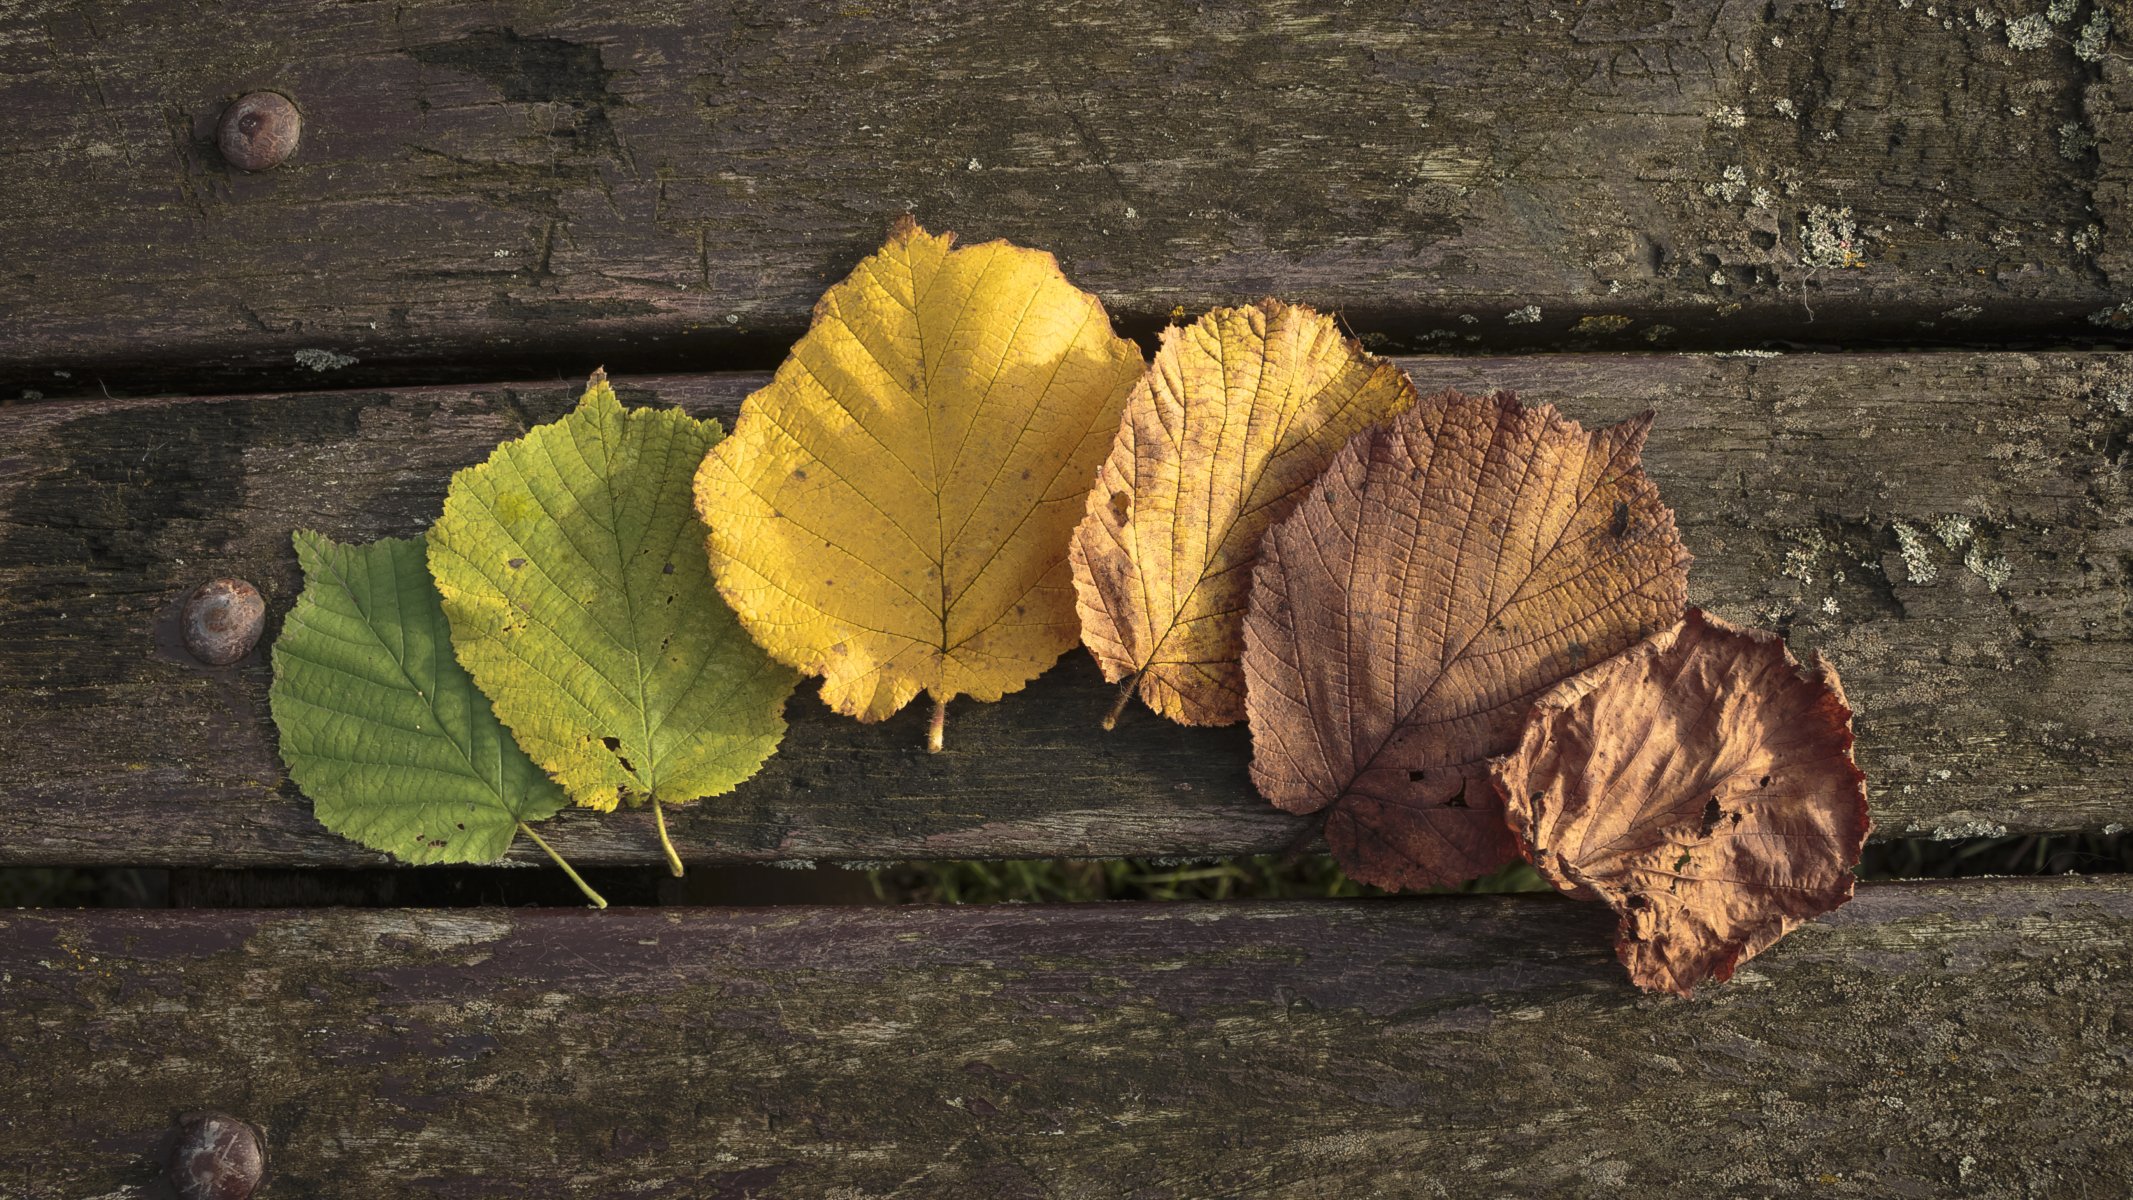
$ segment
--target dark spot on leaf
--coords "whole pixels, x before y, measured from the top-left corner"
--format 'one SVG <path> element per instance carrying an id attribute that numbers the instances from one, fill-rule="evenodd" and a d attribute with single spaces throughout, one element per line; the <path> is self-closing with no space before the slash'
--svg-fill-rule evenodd
<path id="1" fill-rule="evenodd" d="M 1582 664 L 1587 654 L 1587 650 L 1584 644 L 1578 641 L 1571 641 L 1566 650 L 1573 665 Z"/>
<path id="2" fill-rule="evenodd" d="M 515 557 L 507 561 L 507 566 L 514 570 L 522 568 L 526 563 L 526 559 L 522 557 Z"/>
<path id="3" fill-rule="evenodd" d="M 1615 505 L 1610 525 L 1610 535 L 1616 538 L 1622 538 L 1628 531 L 1630 515 L 1630 510 L 1627 502 L 1618 500 Z"/>
<path id="4" fill-rule="evenodd" d="M 795 468 L 792 473 L 793 479 L 805 481 L 808 477 L 805 468 Z"/>
<path id="5" fill-rule="evenodd" d="M 676 567 L 670 562 L 663 565 L 662 569 L 662 573 L 668 575 L 674 574 Z"/>
<path id="6" fill-rule="evenodd" d="M 1020 478 L 1024 481 L 1030 480 L 1032 476 L 1030 469 L 1024 469 L 1021 473 Z"/>

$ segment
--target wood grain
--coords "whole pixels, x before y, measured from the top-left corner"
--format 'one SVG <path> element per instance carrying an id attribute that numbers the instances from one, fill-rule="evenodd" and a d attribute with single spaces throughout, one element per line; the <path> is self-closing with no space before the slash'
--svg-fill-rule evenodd
<path id="1" fill-rule="evenodd" d="M 1282 0 L 1175 10 L 1114 0 L 900 0 L 864 6 L 813 0 L 763 11 L 635 0 L 599 5 L 356 2 L 323 6 L 240 0 L 207 17 L 166 0 L 81 5 L 31 0 L 0 12 L 9 167 L 0 178 L 0 396 L 162 386 L 224 392 L 337 380 L 489 379 L 631 355 L 638 371 L 770 364 L 817 298 L 910 210 L 932 227 L 1048 248 L 1137 332 L 1171 312 L 1274 294 L 1331 309 L 1392 346 L 1725 346 L 1877 340 L 1981 343 L 2101 332 L 2087 321 L 2128 297 L 2126 59 L 2081 60 L 2072 49 L 2089 8 L 2025 52 L 1969 6 L 1726 1 L 1325 7 Z M 233 172 L 213 147 L 220 110 L 257 88 L 285 92 L 303 113 L 302 147 L 278 170 Z M 356 358 L 320 377 L 299 350 Z"/>
<path id="2" fill-rule="evenodd" d="M 273 1196 L 651 1196 L 1320 1197 L 1333 1195 L 1667 1197 L 2118 1196 L 2133 1160 L 2126 1030 L 2133 1013 L 2133 882 L 2091 879 L 1877 885 L 1689 1002 L 1636 993 L 1612 956 L 1604 911 L 1551 897 L 1346 902 L 899 909 L 13 912 L 0 915 L 0 1053 L 11 1102 L 0 1107 L 0 1161 L 24 1196 L 128 1195 L 153 1176 L 149 1152 L 178 1113 L 218 1108 L 264 1128 Z"/>
<path id="3" fill-rule="evenodd" d="M 1731 357 L 1696 355 L 1401 360 L 1423 389 L 1514 387 L 1590 423 L 1657 409 L 1646 462 L 1694 554 L 1690 598 L 1737 622 L 1782 629 L 1798 652 L 1827 652 L 1852 696 L 1879 835 L 1968 836 L 2132 824 L 2133 695 L 2133 504 L 2125 465 L 2133 429 L 2133 358 L 2072 353 Z M 272 396 L 60 402 L 0 410 L 0 862 L 228 866 L 365 865 L 383 860 L 322 830 L 284 780 L 266 713 L 266 648 L 224 670 L 193 663 L 175 640 L 176 606 L 202 579 L 230 573 L 254 580 L 269 598 L 269 640 L 299 587 L 288 533 L 304 526 L 347 540 L 419 533 L 437 513 L 450 471 L 570 404 L 575 388 L 558 384 Z M 1081 651 L 999 705 L 955 704 L 948 754 L 924 754 L 921 711 L 869 726 L 831 716 L 803 684 L 784 749 L 734 795 L 676 811 L 675 838 L 692 861 L 1237 854 L 1285 850 L 1306 828 L 1251 793 L 1243 729 L 1189 730 L 1138 712 L 1107 736 L 1096 727 L 1112 696 Z M 552 824 L 557 845 L 577 863 L 653 863 L 659 856 L 647 813 L 567 814 Z M 671 403 L 727 418 L 760 375 L 618 379 L 625 401 Z"/>

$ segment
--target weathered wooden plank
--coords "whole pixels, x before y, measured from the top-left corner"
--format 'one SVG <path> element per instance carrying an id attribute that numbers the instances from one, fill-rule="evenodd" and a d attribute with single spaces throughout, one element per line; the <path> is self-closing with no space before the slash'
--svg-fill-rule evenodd
<path id="1" fill-rule="evenodd" d="M 1696 555 L 1691 596 L 1736 620 L 1776 626 L 1835 660 L 1859 709 L 1860 750 L 1882 835 L 2089 829 L 2133 821 L 2133 710 L 2133 508 L 2125 466 L 2133 423 L 2133 358 L 2090 353 L 1742 357 L 1685 355 L 1403 360 L 1424 388 L 1511 386 L 1591 422 L 1657 409 L 1648 462 Z M 449 471 L 570 403 L 571 387 L 535 386 L 49 404 L 0 410 L 0 863 L 351 864 L 378 860 L 318 828 L 283 779 L 266 716 L 265 654 L 221 671 L 192 663 L 172 636 L 176 603 L 202 579 L 229 572 L 258 582 L 277 621 L 299 587 L 287 534 L 310 526 L 347 540 L 418 533 L 437 512 Z M 1111 694 L 1079 650 L 1028 690 L 996 705 L 955 704 L 946 755 L 924 755 L 916 710 L 876 727 L 831 717 L 804 686 L 783 752 L 736 795 L 677 813 L 676 838 L 696 861 L 1005 856 L 1230 854 L 1282 850 L 1303 828 L 1251 794 L 1243 730 L 1184 730 L 1141 713 L 1109 736 L 1094 727 Z M 656 862 L 648 815 L 560 817 L 558 841 L 579 862 Z M 621 379 L 627 397 L 729 415 L 758 375 Z"/>
<path id="2" fill-rule="evenodd" d="M 22 1196 L 124 1195 L 150 1177 L 149 1151 L 177 1113 L 219 1108 L 264 1127 L 274 1196 L 1251 1196 L 2119 1196 L 2133 1165 L 2127 1026 L 2133 1009 L 2133 882 L 2093 879 L 1879 885 L 1691 1002 L 1640 996 L 1621 977 L 1603 912 L 1550 897 L 1351 902 L 901 909 L 12 912 L 0 915 L 0 1044 L 10 1103 L 0 1107 L 0 1160 Z"/>
<path id="3" fill-rule="evenodd" d="M 700 369 L 723 354 L 774 355 L 819 295 L 907 209 L 936 226 L 1044 246 L 1138 329 L 1171 311 L 1274 293 L 1331 308 L 1401 344 L 1729 346 L 1867 338 L 1981 342 L 2094 331 L 2085 319 L 2127 299 L 2125 56 L 2076 54 L 2091 4 L 2023 50 L 2004 22 L 2029 10 L 1789 0 L 1393 6 L 1209 5 L 1186 13 L 1119 0 L 920 0 L 859 7 L 819 0 L 762 11 L 634 0 L 598 5 L 237 3 L 210 20 L 167 0 L 97 5 L 31 0 L 0 11 L 0 104 L 12 115 L 0 195 L 0 386 L 57 393 L 152 384 L 221 390 L 287 385 L 300 349 L 352 356 L 355 383 L 456 369 L 480 378 L 638 351 L 637 369 Z M 248 89 L 281 89 L 304 112 L 304 143 L 290 163 L 261 175 L 231 172 L 212 145 L 220 109 Z"/>

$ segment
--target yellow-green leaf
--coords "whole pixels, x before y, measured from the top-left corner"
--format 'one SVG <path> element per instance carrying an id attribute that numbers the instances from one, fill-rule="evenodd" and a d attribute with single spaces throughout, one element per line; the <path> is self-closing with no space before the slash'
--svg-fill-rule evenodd
<path id="1" fill-rule="evenodd" d="M 1413 385 L 1398 367 L 1366 354 L 1324 314 L 1267 299 L 1257 306 L 1214 310 L 1189 327 L 1167 327 L 1154 363 L 1129 397 L 1119 434 L 1091 492 L 1071 550 L 1084 640 L 1110 680 L 1125 680 L 1153 710 L 1187 725 L 1222 725 L 1245 719 L 1245 684 L 1240 664 L 1244 613 L 1262 534 L 1293 508 L 1348 438 L 1366 426 L 1405 411 L 1418 398 Z M 1107 728 L 1130 697 L 1122 693 Z"/>
<path id="2" fill-rule="evenodd" d="M 714 591 L 700 551 L 703 528 L 690 509 L 689 477 L 719 435 L 718 425 L 672 410 L 624 410 L 602 372 L 595 373 L 575 412 L 498 448 L 485 463 L 458 472 L 429 539 L 429 555 L 458 655 L 520 744 L 581 805 L 611 811 L 619 801 L 678 803 L 728 791 L 757 771 L 784 734 L 783 705 L 798 677 L 756 648 Z"/>
<path id="3" fill-rule="evenodd" d="M 778 659 L 824 679 L 821 696 L 833 709 L 866 720 L 883 720 L 924 689 L 941 705 L 958 694 L 994 701 L 1049 668 L 1079 637 L 1067 547 L 1097 465 L 1114 437 L 1122 401 L 1144 365 L 1135 345 L 1112 334 L 1102 304 L 1066 281 L 1051 255 L 997 241 L 960 249 L 905 219 L 882 248 L 822 297 L 813 324 L 768 386 L 746 399 L 733 435 L 705 459 L 695 485 L 718 586 L 752 634 Z"/>

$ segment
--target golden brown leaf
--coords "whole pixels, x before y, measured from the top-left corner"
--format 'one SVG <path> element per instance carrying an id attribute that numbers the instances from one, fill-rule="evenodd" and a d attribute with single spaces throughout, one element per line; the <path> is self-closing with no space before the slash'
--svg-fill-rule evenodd
<path id="1" fill-rule="evenodd" d="M 1246 622 L 1244 658 L 1255 784 L 1277 806 L 1296 813 L 1327 812 L 1325 839 L 1353 877 L 1385 887 L 1456 885 L 1509 861 L 1517 851 L 1486 773 L 1485 759 L 1514 745 L 1531 699 L 1561 679 L 1620 651 L 1678 619 L 1685 601 L 1687 555 L 1655 487 L 1637 464 L 1651 415 L 1589 434 L 1547 406 L 1528 410 L 1509 392 L 1479 398 L 1446 391 L 1349 442 L 1297 510 L 1266 534 Z"/>
<path id="2" fill-rule="evenodd" d="M 718 588 L 754 638 L 777 659 L 823 679 L 822 699 L 835 710 L 867 720 L 883 720 L 924 689 L 937 700 L 932 745 L 938 749 L 940 705 L 960 693 L 994 701 L 1049 667 L 1078 637 L 1067 546 L 1098 463 L 1115 434 L 1121 404 L 1144 364 L 1137 347 L 1112 333 L 1101 303 L 1063 278 L 1052 255 L 997 241 L 951 251 L 952 235 L 931 236 L 907 218 L 894 227 L 886 245 L 824 294 L 809 330 L 767 386 L 747 398 L 732 434 L 704 458 L 695 486 Z"/>
<path id="3" fill-rule="evenodd" d="M 1738 629 L 1692 608 L 1680 624 L 1543 695 L 1516 751 L 1493 763 L 1494 783 L 1533 863 L 1553 884 L 1575 896 L 1605 900 L 1620 916 L 1617 950 L 1637 986 L 1687 995 L 1705 978 L 1721 980 L 1800 923 L 1843 904 L 1852 897 L 1855 866 L 1870 828 L 1863 775 L 1852 762 L 1851 713 L 1835 671 L 1819 657 L 1805 674 L 1775 634 Z"/>
<path id="4" fill-rule="evenodd" d="M 1255 306 L 1214 310 L 1192 325 L 1167 327 L 1153 364 L 1129 397 L 1117 439 L 1099 474 L 1071 549 L 1083 638 L 1110 681 L 1125 680 L 1153 710 L 1187 725 L 1226 725 L 1245 718 L 1241 656 L 1243 616 L 1259 543 L 1266 528 L 1291 510 L 1337 450 L 1359 429 L 1412 407 L 1417 394 L 1402 370 L 1363 351 L 1324 314 L 1268 299 Z M 1107 728 L 1130 696 L 1122 693 Z"/>

